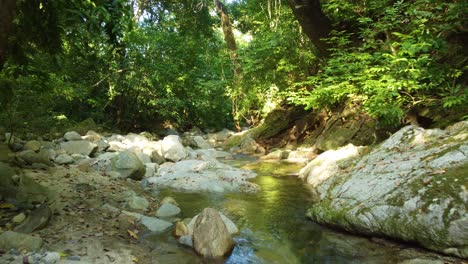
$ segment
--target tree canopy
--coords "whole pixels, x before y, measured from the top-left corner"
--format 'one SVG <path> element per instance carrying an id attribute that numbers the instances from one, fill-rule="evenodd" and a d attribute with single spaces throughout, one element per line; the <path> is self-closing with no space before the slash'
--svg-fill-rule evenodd
<path id="1" fill-rule="evenodd" d="M 466 48 L 468 4 L 464 1 L 419 0 L 411 1 L 378 0 L 374 1 L 316 0 L 291 1 L 271 0 L 203 1 L 141 0 L 54 0 L 20 1 L 2 0 L 0 6 L 0 122 L 14 129 L 44 131 L 91 117 L 98 122 L 120 130 L 154 130 L 166 127 L 186 129 L 195 126 L 202 128 L 216 128 L 257 125 L 274 107 L 293 105 L 312 110 L 331 109 L 338 105 L 351 103 L 367 114 L 379 120 L 382 125 L 398 125 L 407 112 L 430 112 L 459 119 L 467 118 L 468 92 L 466 88 Z"/>

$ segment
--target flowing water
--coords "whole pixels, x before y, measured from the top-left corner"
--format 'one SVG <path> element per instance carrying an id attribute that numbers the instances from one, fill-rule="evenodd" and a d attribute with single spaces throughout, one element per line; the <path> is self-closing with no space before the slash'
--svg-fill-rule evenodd
<path id="1" fill-rule="evenodd" d="M 403 251 L 399 248 L 372 242 L 367 239 L 335 232 L 314 223 L 305 217 L 306 210 L 311 205 L 312 193 L 304 184 L 293 175 L 304 165 L 280 162 L 258 162 L 252 157 L 245 156 L 229 162 L 233 166 L 250 169 L 258 173 L 257 177 L 251 181 L 261 186 L 261 191 L 255 194 L 233 193 L 189 193 L 179 192 L 169 189 L 164 189 L 159 192 L 159 197 L 170 196 L 175 198 L 182 210 L 182 217 L 192 217 L 200 212 L 204 207 L 212 207 L 222 212 L 237 224 L 241 234 L 235 238 L 237 243 L 230 257 L 223 262 L 231 264 L 252 263 L 396 263 L 415 253 Z M 171 250 L 158 250 L 163 256 L 157 260 L 161 263 L 206 263 L 182 246 L 177 246 L 181 252 L 163 255 Z M 165 236 L 156 236 L 148 239 L 157 244 L 176 244 L 170 233 Z"/>

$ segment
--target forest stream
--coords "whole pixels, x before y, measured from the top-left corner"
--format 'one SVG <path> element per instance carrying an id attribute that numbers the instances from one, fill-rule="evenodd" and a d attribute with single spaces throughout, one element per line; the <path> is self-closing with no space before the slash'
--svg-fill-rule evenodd
<path id="1" fill-rule="evenodd" d="M 178 202 L 182 210 L 182 217 L 191 217 L 207 207 L 212 207 L 223 213 L 235 222 L 241 233 L 235 238 L 236 245 L 231 255 L 225 262 L 230 264 L 251 263 L 403 263 L 405 259 L 419 258 L 423 256 L 438 257 L 434 254 L 381 239 L 360 237 L 333 230 L 315 223 L 305 216 L 307 208 L 311 204 L 313 197 L 312 190 L 297 178 L 296 174 L 303 164 L 299 163 L 258 161 L 255 157 L 244 155 L 236 155 L 235 160 L 225 160 L 230 165 L 254 171 L 259 175 L 250 181 L 261 186 L 261 191 L 252 194 L 236 193 L 193 193 L 181 192 L 167 188 L 156 191 L 160 197 L 169 196 L 174 197 Z M 162 246 L 159 260 L 163 263 L 207 263 L 205 259 L 198 258 L 194 252 L 190 249 L 179 246 L 181 252 L 167 251 Z M 177 245 L 176 241 L 171 233 L 164 235 L 149 235 L 146 239 L 157 245 Z"/>

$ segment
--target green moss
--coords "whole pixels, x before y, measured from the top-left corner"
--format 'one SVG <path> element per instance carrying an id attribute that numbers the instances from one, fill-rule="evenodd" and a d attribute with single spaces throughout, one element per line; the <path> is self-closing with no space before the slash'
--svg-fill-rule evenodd
<path id="1" fill-rule="evenodd" d="M 248 132 L 247 132 L 243 134 L 238 134 L 231 136 L 228 140 L 226 144 L 226 148 L 228 149 L 233 147 L 240 146 L 240 145 L 244 139 L 248 137 L 250 133 Z"/>

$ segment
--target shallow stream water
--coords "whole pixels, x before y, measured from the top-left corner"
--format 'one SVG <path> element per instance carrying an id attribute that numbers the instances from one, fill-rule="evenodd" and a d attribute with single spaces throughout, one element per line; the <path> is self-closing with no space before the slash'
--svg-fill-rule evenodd
<path id="1" fill-rule="evenodd" d="M 254 157 L 242 156 L 227 162 L 231 165 L 252 170 L 258 173 L 257 177 L 251 181 L 261 186 L 261 191 L 255 194 L 233 193 L 187 193 L 166 189 L 159 190 L 159 197 L 170 196 L 175 198 L 182 210 L 182 218 L 192 217 L 200 212 L 204 207 L 212 207 L 222 212 L 237 224 L 241 234 L 235 238 L 237 243 L 230 257 L 223 262 L 231 264 L 252 263 L 397 263 L 405 259 L 410 259 L 421 255 L 416 250 L 400 248 L 383 241 L 374 242 L 369 239 L 340 233 L 318 225 L 306 218 L 305 214 L 312 201 L 312 194 L 305 184 L 293 175 L 304 165 L 281 162 L 258 162 Z M 172 245 L 168 248 L 160 247 L 158 253 L 162 254 L 157 261 L 161 263 L 207 263 L 182 246 L 175 246 L 176 242 L 171 234 L 153 236 L 148 239 L 158 245 Z M 178 247 L 181 252 L 173 252 L 174 247 Z"/>

